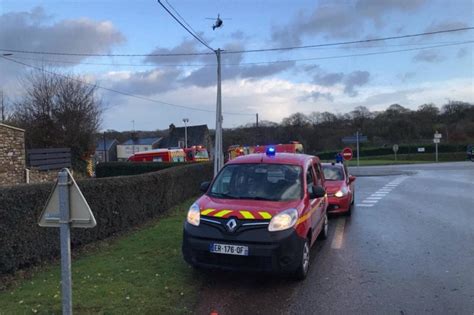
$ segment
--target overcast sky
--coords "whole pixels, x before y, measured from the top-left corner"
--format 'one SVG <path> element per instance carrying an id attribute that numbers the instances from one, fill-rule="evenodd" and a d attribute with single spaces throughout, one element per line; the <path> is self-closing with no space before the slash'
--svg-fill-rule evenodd
<path id="1" fill-rule="evenodd" d="M 329 111 L 335 113 L 347 113 L 360 104 L 372 110 L 381 110 L 396 102 L 413 110 L 423 103 L 434 103 L 440 107 L 449 100 L 474 101 L 473 30 L 462 32 L 370 43 L 273 52 L 223 54 L 222 59 L 224 127 L 233 127 L 255 121 L 255 113 L 259 113 L 260 119 L 278 122 L 295 112 Z M 472 0 L 350 0 L 304 1 L 256 0 L 234 1 L 226 0 L 194 1 L 162 0 L 167 7 L 176 9 L 191 27 L 214 48 L 221 48 L 228 51 L 321 44 L 401 35 L 474 26 L 474 5 Z M 96 54 L 131 54 L 198 53 L 209 51 L 176 23 L 155 0 L 130 1 L 108 0 L 56 1 L 0 0 L 0 49 Z M 145 130 L 166 129 L 171 122 L 180 127 L 183 118 L 189 118 L 191 124 L 207 124 L 213 129 L 215 125 L 216 79 L 215 56 L 142 57 L 99 57 L 50 55 L 15 53 L 10 58 L 35 66 L 47 66 L 52 71 L 82 75 L 87 82 L 141 97 L 136 98 L 102 90 L 101 97 L 108 106 L 104 118 L 103 129 L 130 130 L 134 120 L 136 129 Z M 19 81 L 29 68 L 0 59 L 0 87 L 10 100 L 20 97 L 23 91 Z M 226 19 L 223 27 L 213 31 L 211 18 L 219 14 Z M 154 102 L 146 99 L 161 101 L 185 107 L 175 107 Z"/>

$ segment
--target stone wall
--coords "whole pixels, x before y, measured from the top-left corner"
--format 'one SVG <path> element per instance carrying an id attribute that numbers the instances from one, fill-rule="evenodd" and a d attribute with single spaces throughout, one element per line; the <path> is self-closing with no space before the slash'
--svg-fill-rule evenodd
<path id="1" fill-rule="evenodd" d="M 39 171 L 41 170 L 33 169 L 29 169 L 28 172 L 29 179 L 29 183 L 32 184 L 50 182 L 54 182 L 56 179 L 58 175 L 59 170 Z"/>
<path id="2" fill-rule="evenodd" d="M 25 183 L 25 167 L 26 163 L 24 130 L 0 123 L 0 186 L 5 186 Z"/>

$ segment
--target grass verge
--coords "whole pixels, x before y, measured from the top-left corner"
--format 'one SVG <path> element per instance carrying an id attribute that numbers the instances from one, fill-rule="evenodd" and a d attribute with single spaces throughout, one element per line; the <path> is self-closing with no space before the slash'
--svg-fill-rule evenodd
<path id="1" fill-rule="evenodd" d="M 86 250 L 77 258 L 73 258 L 72 269 L 73 291 L 73 312 L 80 314 L 89 314 L 93 313 L 108 314 L 142 313 L 149 314 L 184 314 L 192 312 L 192 308 L 196 302 L 201 281 L 199 273 L 195 273 L 183 260 L 181 255 L 182 225 L 185 213 L 194 199 L 185 202 L 171 209 L 165 216 L 150 223 L 138 230 L 111 240 L 97 242 L 92 249 Z M 29 278 L 17 280 L 6 290 L 0 292 L 0 314 L 61 314 L 60 269 L 59 263 L 33 272 Z"/>

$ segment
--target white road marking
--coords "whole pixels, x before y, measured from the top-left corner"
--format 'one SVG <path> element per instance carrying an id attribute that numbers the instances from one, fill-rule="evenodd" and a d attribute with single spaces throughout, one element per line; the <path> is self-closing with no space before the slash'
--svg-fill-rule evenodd
<path id="1" fill-rule="evenodd" d="M 345 220 L 339 220 L 337 223 L 335 231 L 334 237 L 331 244 L 331 248 L 335 249 L 339 249 L 342 247 L 344 234 L 345 221 L 347 220 L 343 219 Z"/>
<path id="2" fill-rule="evenodd" d="M 376 203 L 379 201 L 377 200 L 370 200 L 366 199 L 362 202 L 365 203 Z"/>
<path id="3" fill-rule="evenodd" d="M 363 204 L 358 204 L 355 206 L 360 207 L 371 207 L 375 204 L 365 204 L 361 203 Z"/>
<path id="4" fill-rule="evenodd" d="M 364 200 L 380 200 L 384 197 L 373 196 L 369 196 L 371 197 L 368 197 Z"/>

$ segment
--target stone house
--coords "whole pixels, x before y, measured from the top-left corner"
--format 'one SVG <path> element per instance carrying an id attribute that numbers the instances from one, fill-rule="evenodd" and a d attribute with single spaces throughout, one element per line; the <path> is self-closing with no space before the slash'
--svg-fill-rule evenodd
<path id="1" fill-rule="evenodd" d="M 188 147 L 196 146 L 201 145 L 207 148 L 208 152 L 212 152 L 213 146 L 209 131 L 207 125 L 197 125 L 193 126 L 186 126 L 187 139 L 187 143 Z M 183 148 L 185 144 L 185 127 L 176 127 L 173 123 L 169 127 L 169 133 L 167 137 L 163 138 L 159 145 L 160 148 L 179 147 Z"/>
<path id="2" fill-rule="evenodd" d="M 25 183 L 25 170 L 26 166 L 25 147 L 25 130 L 4 124 L 0 122 L 0 186 L 4 186 Z"/>

